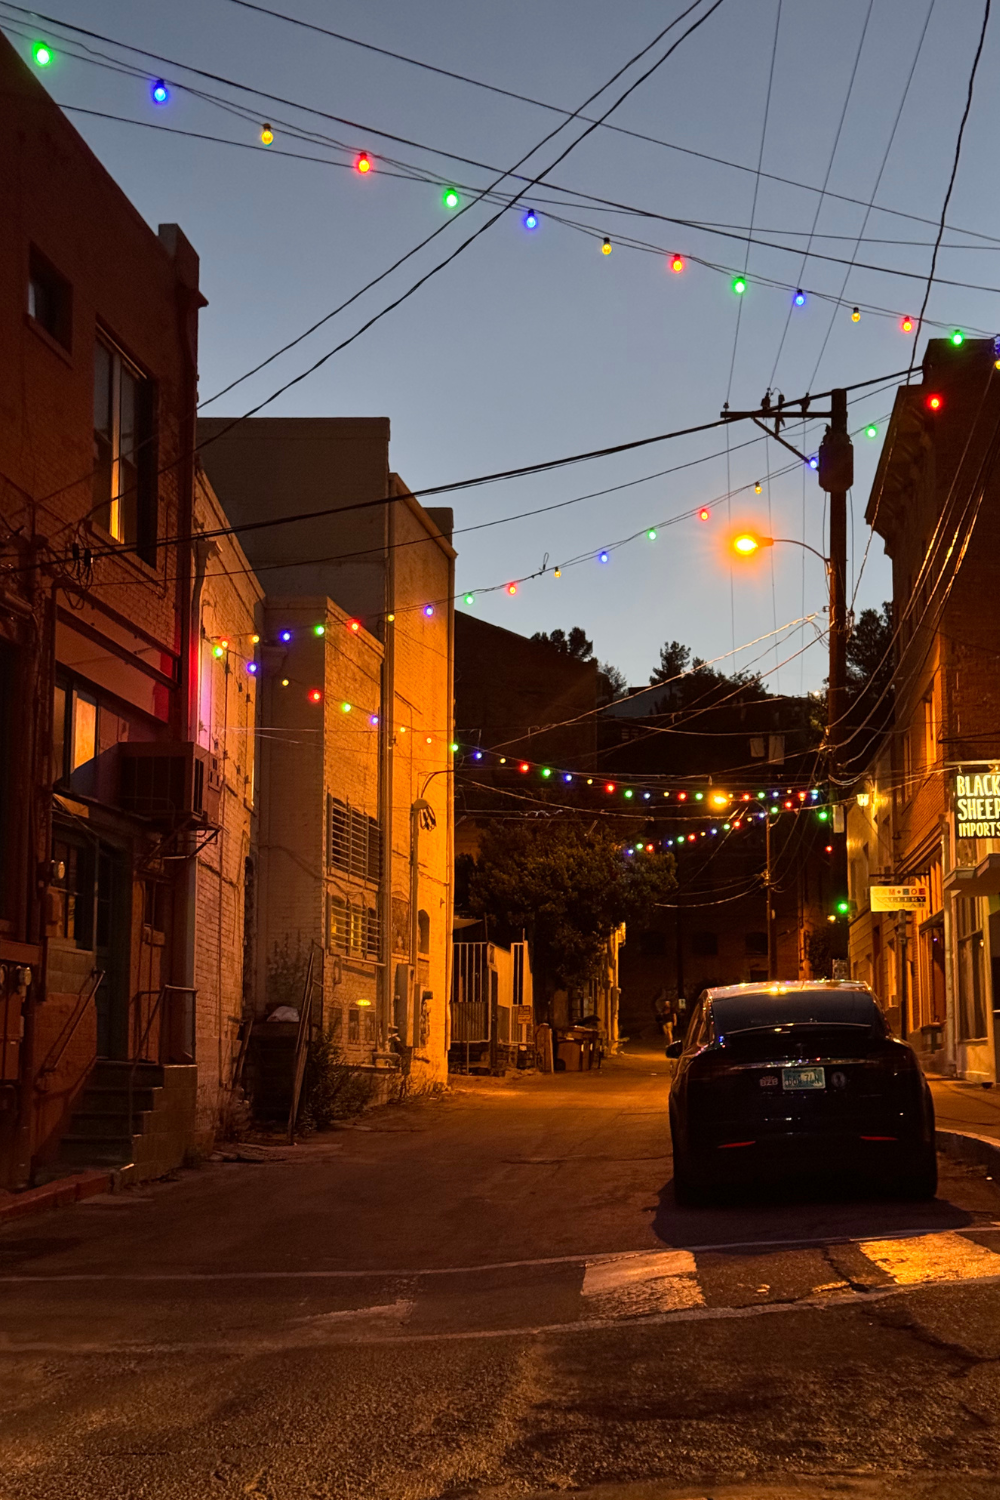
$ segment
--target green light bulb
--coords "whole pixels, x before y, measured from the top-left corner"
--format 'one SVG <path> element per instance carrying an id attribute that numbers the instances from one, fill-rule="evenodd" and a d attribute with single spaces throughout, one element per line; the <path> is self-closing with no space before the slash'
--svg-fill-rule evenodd
<path id="1" fill-rule="evenodd" d="M 459 206 L 460 201 L 460 197 L 456 189 L 452 187 L 446 187 L 442 195 L 442 201 L 447 210 L 453 210 Z"/>
<path id="2" fill-rule="evenodd" d="M 732 289 L 736 295 L 744 295 L 747 284 L 745 280 L 742 276 L 736 276 L 732 283 Z"/>
<path id="3" fill-rule="evenodd" d="M 325 635 L 325 627 L 321 622 L 313 625 L 313 632 L 316 637 Z"/>
<path id="4" fill-rule="evenodd" d="M 827 821 L 829 817 L 829 813 L 826 809 L 822 809 L 818 811 L 817 817 L 821 821 Z"/>
<path id="5" fill-rule="evenodd" d="M 541 773 L 544 778 L 550 778 L 552 773 L 550 768 L 547 767 L 543 768 Z"/>
<path id="6" fill-rule="evenodd" d="M 49 66 L 52 60 L 52 53 L 50 47 L 42 41 L 38 41 L 34 43 L 32 50 L 34 60 L 37 66 L 41 68 Z"/>
<path id="7" fill-rule="evenodd" d="M 648 539 L 652 541 L 656 539 L 657 535 L 655 528 L 650 528 L 646 534 Z"/>
<path id="8" fill-rule="evenodd" d="M 452 742 L 449 747 L 451 753 L 457 753 L 459 749 L 458 743 Z"/>
<path id="9" fill-rule="evenodd" d="M 624 796 L 627 800 L 633 798 L 634 794 L 632 789 L 628 789 L 624 792 Z"/>
<path id="10" fill-rule="evenodd" d="M 869 424 L 866 430 L 866 436 L 870 439 L 876 438 L 878 434 L 878 428 L 873 424 Z"/>
<path id="11" fill-rule="evenodd" d="M 471 593 L 466 593 L 464 596 L 464 601 L 465 605 L 470 606 L 474 604 L 474 595 Z"/>
<path id="12" fill-rule="evenodd" d="M 957 347 L 964 343 L 964 333 L 956 328 L 950 336 L 952 344 Z"/>

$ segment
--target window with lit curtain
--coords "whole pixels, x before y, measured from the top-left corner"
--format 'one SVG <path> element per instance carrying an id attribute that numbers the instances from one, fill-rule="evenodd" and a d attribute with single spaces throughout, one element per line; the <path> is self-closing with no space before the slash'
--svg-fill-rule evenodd
<path id="1" fill-rule="evenodd" d="M 117 541 L 132 548 L 151 566 L 156 560 L 157 464 L 154 450 L 153 385 L 114 345 L 100 338 L 95 342 L 94 369 L 94 416 L 93 518 Z"/>

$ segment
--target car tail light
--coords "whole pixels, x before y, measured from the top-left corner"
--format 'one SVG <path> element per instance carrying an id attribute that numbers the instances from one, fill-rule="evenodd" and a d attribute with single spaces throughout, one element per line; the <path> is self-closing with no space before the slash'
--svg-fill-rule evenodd
<path id="1" fill-rule="evenodd" d="M 756 1144 L 756 1140 L 746 1140 L 742 1141 L 738 1141 L 722 1143 L 718 1146 L 718 1150 L 729 1149 L 733 1149 L 752 1146 Z"/>

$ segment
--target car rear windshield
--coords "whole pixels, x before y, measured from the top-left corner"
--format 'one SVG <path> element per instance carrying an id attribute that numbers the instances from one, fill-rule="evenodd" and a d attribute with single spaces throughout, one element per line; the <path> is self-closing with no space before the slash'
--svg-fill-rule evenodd
<path id="1" fill-rule="evenodd" d="M 817 990 L 776 993 L 766 991 L 741 993 L 737 995 L 717 998 L 712 1002 L 716 1034 L 721 1035 L 793 1025 L 848 1026 L 868 1028 L 874 1035 L 885 1036 L 884 1020 L 872 997 L 863 992 Z"/>

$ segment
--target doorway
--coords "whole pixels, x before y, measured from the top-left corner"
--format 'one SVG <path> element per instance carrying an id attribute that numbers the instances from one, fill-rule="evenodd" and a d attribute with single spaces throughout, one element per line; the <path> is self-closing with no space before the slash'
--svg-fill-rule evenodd
<path id="1" fill-rule="evenodd" d="M 129 1056 L 128 1006 L 131 950 L 130 871 L 123 851 L 101 841 L 96 848 L 94 931 L 95 935 L 95 965 L 105 976 L 96 996 L 97 1054 L 99 1058 L 122 1060 Z"/>

